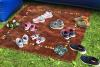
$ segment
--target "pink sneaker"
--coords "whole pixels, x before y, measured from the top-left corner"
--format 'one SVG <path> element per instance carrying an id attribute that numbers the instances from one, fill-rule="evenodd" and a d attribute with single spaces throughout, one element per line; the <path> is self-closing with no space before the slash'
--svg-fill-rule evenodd
<path id="1" fill-rule="evenodd" d="M 29 22 L 27 23 L 25 23 L 25 30 L 29 30 L 30 26 L 31 28 L 31 23 Z"/>
<path id="2" fill-rule="evenodd" d="M 38 29 L 36 29 L 36 25 L 34 24 L 32 24 L 30 28 L 30 31 L 34 32 Z"/>

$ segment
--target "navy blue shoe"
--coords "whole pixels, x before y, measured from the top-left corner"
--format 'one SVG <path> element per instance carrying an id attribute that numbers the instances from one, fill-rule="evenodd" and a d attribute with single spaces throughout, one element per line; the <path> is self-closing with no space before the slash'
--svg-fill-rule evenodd
<path id="1" fill-rule="evenodd" d="M 99 60 L 97 58 L 90 56 L 81 56 L 80 59 L 81 59 L 83 63 L 91 65 L 100 65 Z"/>
<path id="2" fill-rule="evenodd" d="M 76 35 L 75 31 L 72 29 L 70 29 L 69 32 L 69 36 L 71 37 L 75 37 Z"/>
<path id="3" fill-rule="evenodd" d="M 85 46 L 84 48 L 82 45 L 72 44 L 71 43 L 70 48 L 74 51 L 78 51 L 82 54 L 85 54 L 86 52 Z"/>
<path id="4" fill-rule="evenodd" d="M 69 32 L 65 30 L 63 31 L 61 31 L 61 35 L 67 40 L 70 39 Z"/>

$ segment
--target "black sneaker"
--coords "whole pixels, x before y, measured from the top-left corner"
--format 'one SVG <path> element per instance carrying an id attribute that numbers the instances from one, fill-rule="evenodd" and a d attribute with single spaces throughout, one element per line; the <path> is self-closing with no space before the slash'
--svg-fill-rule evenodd
<path id="1" fill-rule="evenodd" d="M 86 49 L 81 45 L 73 44 L 71 44 L 70 47 L 73 51 L 78 51 L 82 54 L 85 54 L 86 53 Z"/>
<path id="2" fill-rule="evenodd" d="M 90 56 L 81 56 L 80 59 L 81 59 L 83 63 L 91 65 L 98 65 L 99 67 L 100 64 L 98 59 L 94 57 Z"/>

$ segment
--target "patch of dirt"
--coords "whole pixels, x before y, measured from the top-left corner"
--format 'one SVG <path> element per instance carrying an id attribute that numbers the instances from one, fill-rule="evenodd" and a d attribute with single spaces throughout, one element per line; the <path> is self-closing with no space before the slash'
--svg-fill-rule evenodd
<path id="1" fill-rule="evenodd" d="M 34 53 L 40 54 L 44 56 L 49 56 L 53 58 L 62 60 L 67 61 L 71 61 L 76 59 L 77 53 L 77 52 L 72 51 L 69 47 L 69 45 L 73 43 L 78 44 L 80 44 L 84 36 L 85 30 L 87 30 L 82 28 L 76 27 L 75 26 L 75 22 L 72 20 L 76 17 L 80 16 L 84 16 L 88 17 L 90 16 L 90 12 L 88 10 L 80 8 L 69 7 L 61 6 L 52 5 L 44 4 L 27 4 L 27 6 L 20 11 L 13 19 L 15 19 L 21 23 L 21 25 L 15 29 L 12 30 L 6 27 L 6 26 L 3 28 L 3 32 L 0 33 L 0 47 L 7 48 L 9 48 L 19 50 L 26 51 Z M 46 41 L 45 42 L 41 44 L 41 46 L 35 45 L 34 41 L 32 41 L 30 37 L 29 41 L 29 44 L 25 45 L 26 46 L 21 49 L 19 48 L 18 47 L 15 42 L 15 40 L 17 37 L 21 37 L 25 34 L 29 34 L 27 35 L 31 36 L 33 33 L 29 31 L 30 32 L 28 32 L 24 30 L 23 25 L 24 24 L 27 22 L 32 22 L 32 19 L 45 13 L 45 11 L 51 11 L 53 13 L 54 17 L 50 19 L 47 19 L 45 23 L 35 24 L 37 25 L 38 33 L 42 36 L 46 38 Z M 69 28 L 67 27 L 75 28 L 77 33 L 76 37 L 71 39 L 70 43 L 67 42 L 69 41 L 67 41 L 59 34 L 61 30 L 54 30 L 49 28 L 49 24 L 53 21 L 58 20 L 56 19 L 60 19 L 63 20 L 65 25 L 64 28 Z M 53 49 L 48 49 L 51 47 L 52 48 L 54 48 L 55 47 L 57 43 L 62 43 L 64 47 L 66 44 L 66 48 L 68 49 L 68 52 L 65 53 L 65 55 L 61 57 L 55 53 L 54 53 Z M 46 46 L 49 47 L 49 48 L 45 48 Z"/>

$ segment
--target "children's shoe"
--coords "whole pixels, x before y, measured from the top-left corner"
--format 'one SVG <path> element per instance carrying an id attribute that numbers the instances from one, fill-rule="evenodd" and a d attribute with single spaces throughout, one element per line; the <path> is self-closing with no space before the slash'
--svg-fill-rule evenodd
<path id="1" fill-rule="evenodd" d="M 38 29 L 36 29 L 36 25 L 34 24 L 32 24 L 30 28 L 30 31 L 34 32 Z"/>
<path id="2" fill-rule="evenodd" d="M 32 40 L 34 40 L 38 38 L 39 38 L 39 34 L 35 34 L 31 36 Z"/>
<path id="3" fill-rule="evenodd" d="M 63 29 L 64 28 L 64 24 L 62 20 L 58 19 L 57 20 L 51 23 L 50 24 L 50 28 L 55 29 Z"/>
<path id="4" fill-rule="evenodd" d="M 86 64 L 99 66 L 100 64 L 98 59 L 94 57 L 90 56 L 81 56 L 80 58 L 82 62 Z"/>
<path id="5" fill-rule="evenodd" d="M 63 46 L 62 45 L 64 44 L 59 44 L 54 48 L 54 52 L 60 56 L 63 56 L 67 51 L 68 53 L 68 49 Z"/>
<path id="6" fill-rule="evenodd" d="M 45 18 L 41 15 L 42 16 L 38 16 L 38 17 L 33 19 L 33 23 L 41 23 L 39 22 L 44 23 L 45 22 Z"/>
<path id="7" fill-rule="evenodd" d="M 30 26 L 31 28 L 31 23 L 29 22 L 27 23 L 25 23 L 25 30 L 29 30 Z"/>
<path id="8" fill-rule="evenodd" d="M 19 48 L 23 48 L 24 46 L 23 47 L 24 43 L 23 45 L 23 40 L 20 38 L 16 38 L 16 44 L 17 44 Z"/>
<path id="9" fill-rule="evenodd" d="M 25 36 L 24 34 L 22 38 L 23 44 L 28 44 L 29 39 L 28 35 L 25 34 Z"/>
<path id="10" fill-rule="evenodd" d="M 38 17 L 33 19 L 33 23 L 44 23 L 47 18 L 52 18 L 53 16 L 51 12 L 46 11 L 43 15 L 39 16 Z"/>
<path id="11" fill-rule="evenodd" d="M 7 23 L 7 25 L 6 26 L 11 29 L 13 29 L 19 26 L 21 24 L 19 23 L 15 20 L 12 20 L 12 23 Z"/>
<path id="12" fill-rule="evenodd" d="M 69 32 L 69 36 L 72 37 L 76 37 L 76 34 L 74 30 L 72 29 L 70 29 Z"/>
<path id="13" fill-rule="evenodd" d="M 61 35 L 67 40 L 70 39 L 69 32 L 65 30 L 63 31 L 61 31 Z"/>
<path id="14" fill-rule="evenodd" d="M 84 28 L 88 27 L 87 26 L 86 22 L 81 15 L 80 17 L 78 17 L 74 19 L 77 25 L 78 26 Z"/>
<path id="15" fill-rule="evenodd" d="M 44 42 L 46 39 L 43 37 L 38 37 L 36 40 L 36 44 L 40 44 Z"/>
<path id="16" fill-rule="evenodd" d="M 42 15 L 38 17 L 38 21 L 42 23 L 46 22 L 45 21 L 45 17 L 44 19 L 43 15 Z"/>
<path id="17" fill-rule="evenodd" d="M 8 23 L 6 26 L 11 29 L 14 29 L 14 25 L 12 23 Z"/>
<path id="18" fill-rule="evenodd" d="M 82 54 L 85 54 L 86 52 L 85 46 L 84 48 L 82 45 L 72 44 L 71 43 L 70 48 L 74 51 L 78 51 Z"/>
<path id="19" fill-rule="evenodd" d="M 46 11 L 43 16 L 45 19 L 50 18 L 54 17 L 53 16 L 52 12 Z"/>

